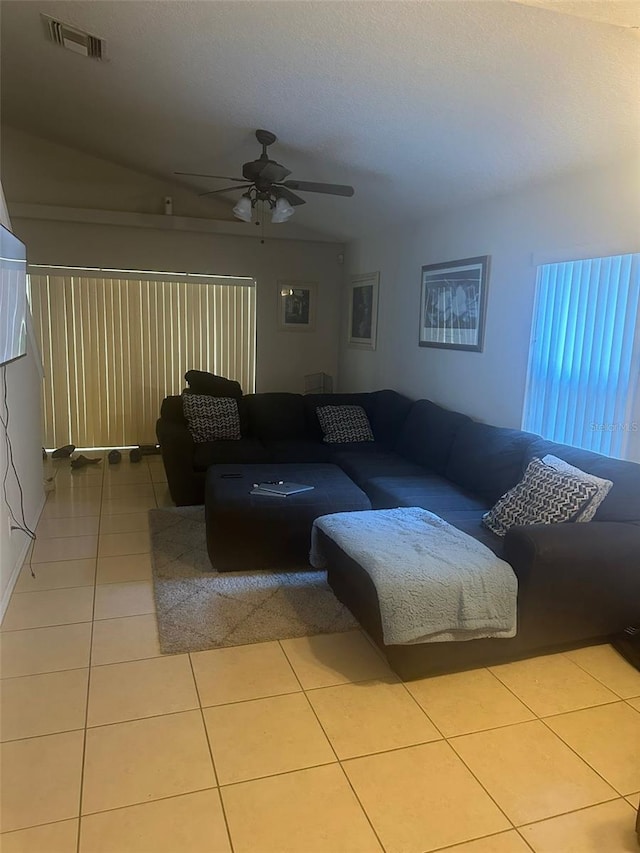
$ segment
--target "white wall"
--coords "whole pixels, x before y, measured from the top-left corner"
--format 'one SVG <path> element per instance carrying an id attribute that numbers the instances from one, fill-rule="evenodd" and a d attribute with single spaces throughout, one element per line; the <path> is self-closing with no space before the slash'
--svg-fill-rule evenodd
<path id="1" fill-rule="evenodd" d="M 229 206 L 212 197 L 199 198 L 196 193 L 175 183 L 144 174 L 66 146 L 58 144 L 4 124 L 1 129 L 4 191 L 8 202 L 35 203 L 145 213 L 164 213 L 164 196 L 170 195 L 173 199 L 173 213 L 182 216 L 197 216 L 233 219 Z"/>
<path id="2" fill-rule="evenodd" d="M 39 354 L 35 353 L 29 339 L 27 355 L 6 365 L 6 371 L 0 369 L 0 400 L 4 396 L 6 380 L 7 403 L 9 411 L 10 427 L 9 434 L 11 439 L 14 460 L 24 494 L 25 515 L 28 526 L 35 529 L 44 501 L 41 449 L 42 444 Z M 29 538 L 20 531 L 10 531 L 10 514 L 0 493 L 0 620 L 4 614 L 11 592 L 29 545 Z M 19 490 L 11 472 L 8 481 L 8 500 L 17 518 L 21 521 Z M 11 228 L 2 188 L 0 183 L 0 220 L 5 227 Z M 0 480 L 4 477 L 7 461 L 3 432 L 0 444 Z"/>
<path id="3" fill-rule="evenodd" d="M 514 427 L 521 425 L 536 275 L 536 263 L 640 250 L 640 168 L 637 160 L 572 175 L 507 196 L 448 212 L 437 218 L 358 241 L 347 252 L 348 275 L 380 270 L 380 297 L 378 317 L 378 344 L 375 352 L 347 348 L 345 321 L 341 335 L 340 380 L 342 390 L 392 387 L 415 398 L 426 397 L 485 422 Z M 484 352 L 475 353 L 418 347 L 418 329 L 421 265 L 489 254 L 491 261 Z M 640 446 L 635 447 L 632 455 L 640 460 Z M 343 314 L 346 318 L 346 291 Z M 640 433 L 633 437 L 640 444 Z"/>
<path id="4" fill-rule="evenodd" d="M 322 371 L 336 377 L 338 360 L 340 302 L 343 268 L 337 258 L 344 250 L 342 244 L 315 241 L 314 236 L 294 224 L 267 226 L 264 245 L 259 242 L 256 226 L 222 220 L 229 218 L 229 207 L 197 198 L 195 192 L 9 127 L 2 128 L 2 153 L 6 196 L 16 234 L 28 244 L 30 263 L 80 265 L 251 276 L 257 280 L 257 390 L 303 391 L 303 375 Z M 279 330 L 277 318 L 277 279 L 314 281 L 318 283 L 316 331 L 294 332 Z M 191 231 L 78 222 L 78 209 L 89 211 L 114 211 L 113 221 L 132 219 L 131 214 L 161 214 L 163 195 L 173 195 L 175 216 L 194 217 Z M 202 233 L 203 222 L 214 228 L 238 231 L 238 236 L 226 233 Z M 53 221 L 44 217 L 51 214 L 50 206 L 55 206 L 59 217 L 68 212 L 68 221 Z M 37 206 L 41 206 L 41 218 L 21 218 L 16 212 L 23 211 L 30 205 L 29 217 L 38 217 Z M 283 233 L 312 239 L 279 239 Z M 171 217 L 163 217 L 162 225 L 169 225 Z M 187 218 L 181 224 L 191 227 Z"/>

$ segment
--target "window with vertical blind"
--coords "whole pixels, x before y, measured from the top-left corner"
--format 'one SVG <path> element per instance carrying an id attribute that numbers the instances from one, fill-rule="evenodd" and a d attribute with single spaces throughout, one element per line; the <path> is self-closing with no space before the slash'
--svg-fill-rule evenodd
<path id="1" fill-rule="evenodd" d="M 634 398 L 638 391 L 640 372 L 640 253 L 539 266 L 523 424 L 523 428 L 542 435 L 546 438 L 617 457 L 625 456 L 630 433 L 640 428 L 632 419 Z"/>
<path id="2" fill-rule="evenodd" d="M 163 397 L 182 392 L 185 372 L 191 368 L 209 371 L 238 381 L 246 394 L 255 391 L 256 294 L 253 279 L 105 270 L 30 267 L 32 313 L 45 367 L 44 394 L 44 438 L 46 447 L 58 447 L 71 442 L 79 447 L 125 446 L 156 442 L 155 426 Z"/>

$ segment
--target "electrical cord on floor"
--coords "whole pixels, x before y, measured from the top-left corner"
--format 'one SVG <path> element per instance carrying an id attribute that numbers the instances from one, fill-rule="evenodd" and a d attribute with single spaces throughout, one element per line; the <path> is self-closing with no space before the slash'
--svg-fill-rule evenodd
<path id="1" fill-rule="evenodd" d="M 13 529 L 19 530 L 26 534 L 32 541 L 36 541 L 36 534 L 29 526 L 25 518 L 24 501 L 24 494 L 18 473 L 15 465 L 12 446 L 9 431 L 9 410 L 7 396 L 7 379 L 6 365 L 2 366 L 3 379 L 3 412 L 0 412 L 0 423 L 3 427 L 6 451 L 5 469 L 2 484 L 4 501 L 8 509 Z M 9 500 L 7 485 L 10 470 L 12 471 L 18 486 L 20 501 L 20 511 L 22 522 L 17 519 Z"/>

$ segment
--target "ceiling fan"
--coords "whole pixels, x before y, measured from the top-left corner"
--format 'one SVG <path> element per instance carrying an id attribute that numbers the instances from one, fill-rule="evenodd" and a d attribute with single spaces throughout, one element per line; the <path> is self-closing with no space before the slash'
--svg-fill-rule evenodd
<path id="1" fill-rule="evenodd" d="M 294 214 L 294 208 L 307 202 L 292 191 L 310 192 L 349 197 L 354 196 L 354 188 L 347 185 L 308 182 L 293 180 L 284 180 L 292 173 L 285 167 L 268 157 L 267 148 L 278 140 L 274 133 L 264 130 L 258 129 L 255 134 L 258 141 L 262 146 L 262 152 L 259 158 L 244 164 L 242 170 L 243 178 L 229 177 L 197 173 L 177 172 L 173 174 L 194 177 L 203 177 L 237 182 L 236 185 L 200 193 L 200 197 L 239 189 L 246 190 L 233 209 L 234 216 L 249 223 L 252 219 L 253 209 L 259 201 L 268 204 L 272 211 L 272 222 L 279 223 L 287 220 Z"/>

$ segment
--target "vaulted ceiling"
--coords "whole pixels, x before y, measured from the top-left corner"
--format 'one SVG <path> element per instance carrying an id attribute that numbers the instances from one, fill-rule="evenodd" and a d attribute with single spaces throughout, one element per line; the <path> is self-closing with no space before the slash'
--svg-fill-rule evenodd
<path id="1" fill-rule="evenodd" d="M 419 2 L 232 0 L 123 2 L 16 0 L 2 4 L 2 121 L 146 173 L 167 178 L 176 170 L 238 175 L 242 163 L 259 155 L 253 130 L 266 127 L 280 137 L 270 154 L 291 169 L 293 179 L 353 184 L 357 193 L 352 199 L 306 194 L 307 204 L 296 210 L 295 221 L 322 235 L 345 239 L 451 207 L 626 156 L 640 147 L 640 63 L 637 3 L 483 0 L 423 0 Z M 99 63 L 47 43 L 39 13 L 49 14 L 106 40 L 107 60 Z M 223 186 L 208 179 L 184 180 L 196 192 Z M 238 192 L 224 196 L 231 208 Z"/>

